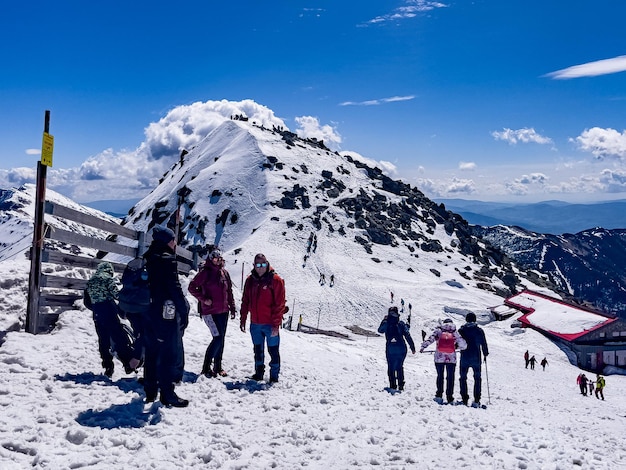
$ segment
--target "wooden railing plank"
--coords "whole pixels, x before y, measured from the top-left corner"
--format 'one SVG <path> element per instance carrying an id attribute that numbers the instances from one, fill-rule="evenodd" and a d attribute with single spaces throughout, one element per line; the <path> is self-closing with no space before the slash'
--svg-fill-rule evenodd
<path id="1" fill-rule="evenodd" d="M 137 240 L 139 232 L 111 221 L 104 220 L 99 218 L 61 205 L 46 201 L 45 206 L 45 212 L 48 214 L 57 216 L 112 233 L 128 238 L 132 240 Z"/>

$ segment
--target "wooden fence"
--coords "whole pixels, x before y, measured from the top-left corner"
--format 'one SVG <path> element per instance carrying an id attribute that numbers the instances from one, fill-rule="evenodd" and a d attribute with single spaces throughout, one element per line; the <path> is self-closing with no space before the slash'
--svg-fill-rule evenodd
<path id="1" fill-rule="evenodd" d="M 34 243 L 31 252 L 31 268 L 29 284 L 26 331 L 35 334 L 49 330 L 63 311 L 73 309 L 75 301 L 81 299 L 88 280 L 77 278 L 42 273 L 41 263 L 60 265 L 68 268 L 83 268 L 95 270 L 102 259 L 94 257 L 90 258 L 61 252 L 44 245 L 43 238 L 81 247 L 99 250 L 99 254 L 115 253 L 131 259 L 141 256 L 146 250 L 151 239 L 146 233 L 134 230 L 106 220 L 46 201 L 42 212 L 104 231 L 110 234 L 106 239 L 97 239 L 69 231 L 45 225 L 40 243 Z M 177 246 L 176 252 L 179 273 L 186 274 L 193 268 L 197 268 L 197 254 Z M 123 273 L 126 263 L 111 262 L 116 273 Z M 119 243 L 120 237 L 126 239 L 126 243 Z"/>

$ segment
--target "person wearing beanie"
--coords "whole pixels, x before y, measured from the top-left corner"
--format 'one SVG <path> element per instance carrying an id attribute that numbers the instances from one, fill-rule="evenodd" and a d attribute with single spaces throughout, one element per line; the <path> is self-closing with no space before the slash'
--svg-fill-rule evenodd
<path id="1" fill-rule="evenodd" d="M 434 356 L 434 360 L 437 373 L 436 386 L 436 394 L 435 399 L 439 404 L 443 404 L 443 398 L 444 372 L 446 377 L 446 396 L 448 403 L 454 402 L 454 377 L 456 366 L 456 349 L 464 350 L 467 345 L 465 341 L 460 335 L 451 319 L 446 318 L 421 345 L 420 350 L 421 354 L 431 343 L 436 342 L 436 348 Z"/>
<path id="2" fill-rule="evenodd" d="M 88 281 L 85 291 L 85 297 L 89 299 L 91 306 L 89 307 L 93 312 L 93 318 L 98 340 L 98 347 L 105 375 L 110 378 L 114 371 L 113 355 L 110 350 L 114 349 L 118 358 L 122 362 L 127 373 L 131 373 L 139 364 L 139 359 L 133 358 L 134 351 L 130 342 L 123 330 L 119 320 L 116 300 L 118 296 L 118 289 L 113 266 L 108 262 L 104 261 L 99 264 L 95 273 Z"/>
<path id="3" fill-rule="evenodd" d="M 175 249 L 176 243 L 174 231 L 166 227 L 158 226 L 153 229 L 152 235 L 153 241 L 144 256 L 150 284 L 151 305 L 149 313 L 149 321 L 146 325 L 146 347 L 144 369 L 144 387 L 146 404 L 155 401 L 160 390 L 160 402 L 165 406 L 186 407 L 189 402 L 175 394 L 175 383 L 181 380 L 179 362 L 184 359 L 182 348 L 182 333 L 188 324 L 189 306 L 179 281 Z"/>
<path id="4" fill-rule="evenodd" d="M 405 383 L 403 366 L 407 353 L 407 341 L 413 355 L 417 349 L 409 332 L 409 327 L 402 321 L 400 321 L 398 309 L 395 305 L 389 308 L 388 313 L 383 319 L 377 332 L 385 334 L 386 342 L 386 356 L 388 367 L 388 376 L 391 390 L 398 389 L 403 391 Z"/>
<path id="5" fill-rule="evenodd" d="M 198 300 L 201 317 L 211 332 L 212 340 L 207 348 L 201 373 L 207 377 L 224 377 L 228 374 L 222 369 L 222 360 L 229 313 L 231 319 L 235 319 L 236 311 L 230 275 L 224 266 L 224 261 L 221 251 L 215 245 L 210 245 L 206 263 L 189 284 L 188 290 Z"/>
<path id="6" fill-rule="evenodd" d="M 264 359 L 265 342 L 267 342 L 268 351 L 270 356 L 270 383 L 278 382 L 281 364 L 279 350 L 280 338 L 279 333 L 286 307 L 284 280 L 276 273 L 265 256 L 260 253 L 255 256 L 253 269 L 246 279 L 244 287 L 240 312 L 240 328 L 242 332 L 246 332 L 246 322 L 250 312 L 250 332 L 253 344 L 254 353 L 255 371 L 251 378 L 257 381 L 263 380 L 265 370 Z"/>
<path id="7" fill-rule="evenodd" d="M 485 335 L 483 330 L 476 324 L 476 316 L 473 312 L 469 312 L 466 316 L 466 323 L 460 327 L 459 331 L 460 335 L 464 338 L 467 344 L 467 348 L 461 351 L 460 366 L 460 391 L 463 403 L 467 406 L 469 399 L 467 381 L 468 374 L 470 367 L 473 371 L 474 384 L 473 393 L 473 400 L 472 407 L 479 407 L 481 396 L 481 350 L 485 360 L 489 353 Z"/>

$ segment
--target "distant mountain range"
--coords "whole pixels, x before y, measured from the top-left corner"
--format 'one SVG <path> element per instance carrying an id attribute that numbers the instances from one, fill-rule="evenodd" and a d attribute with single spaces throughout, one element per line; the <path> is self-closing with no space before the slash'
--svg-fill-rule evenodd
<path id="1" fill-rule="evenodd" d="M 123 218 L 127 215 L 129 210 L 140 200 L 136 199 L 128 199 L 126 200 L 101 200 L 84 203 L 84 205 L 108 214 L 114 217 Z"/>
<path id="2" fill-rule="evenodd" d="M 574 234 L 584 230 L 600 227 L 607 229 L 619 229 L 626 228 L 626 200 L 584 204 L 572 204 L 561 201 L 547 201 L 530 204 L 500 203 L 458 199 L 438 199 L 434 202 L 443 203 L 447 209 L 462 216 L 471 224 L 485 226 L 485 227 L 499 225 L 518 226 L 534 232 L 557 235 L 568 233 Z"/>
<path id="3" fill-rule="evenodd" d="M 501 226 L 485 227 L 474 225 L 473 234 L 501 250 L 522 269 L 538 271 L 545 275 L 556 285 L 561 293 L 566 292 L 575 298 L 585 301 L 604 312 L 626 317 L 626 273 L 623 268 L 626 263 L 626 230 L 615 229 L 609 230 L 599 228 L 582 231 L 575 234 L 554 235 L 531 232 L 517 227 Z"/>

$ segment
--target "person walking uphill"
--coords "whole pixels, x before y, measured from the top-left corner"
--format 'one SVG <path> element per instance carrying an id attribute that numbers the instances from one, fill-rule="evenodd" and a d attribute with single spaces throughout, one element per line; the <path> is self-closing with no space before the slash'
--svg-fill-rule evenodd
<path id="1" fill-rule="evenodd" d="M 139 359 L 133 357 L 133 348 L 123 330 L 118 317 L 118 308 L 116 302 L 118 295 L 118 288 L 113 267 L 109 262 L 100 262 L 93 276 L 88 280 L 85 293 L 86 306 L 93 311 L 93 318 L 98 338 L 99 351 L 106 376 L 111 377 L 114 371 L 113 356 L 111 350 L 115 349 L 118 357 L 124 366 L 126 373 L 132 372 L 139 364 Z"/>
<path id="2" fill-rule="evenodd" d="M 392 305 L 378 328 L 378 332 L 385 334 L 386 340 L 386 355 L 388 367 L 388 373 L 390 389 L 396 389 L 403 390 L 405 384 L 403 364 L 407 354 L 407 341 L 413 355 L 416 352 L 415 345 L 409 331 L 409 327 L 399 319 L 398 307 Z"/>
<path id="3" fill-rule="evenodd" d="M 467 347 L 466 341 L 460 335 L 451 319 L 447 318 L 442 324 L 435 329 L 428 339 L 423 342 L 420 349 L 421 354 L 427 346 L 436 341 L 436 350 L 434 356 L 435 365 L 437 373 L 436 386 L 436 394 L 435 401 L 441 404 L 443 403 L 443 395 L 444 371 L 446 376 L 446 398 L 449 403 L 454 402 L 454 376 L 456 365 L 456 347 L 462 350 Z"/>
<path id="4" fill-rule="evenodd" d="M 189 402 L 177 396 L 174 389 L 179 377 L 178 364 L 181 351 L 182 334 L 188 323 L 189 307 L 178 278 L 177 264 L 175 252 L 176 242 L 174 232 L 166 227 L 156 226 L 152 232 L 153 241 L 145 255 L 147 269 L 150 282 L 151 306 L 149 314 L 149 321 L 146 326 L 146 356 L 144 366 L 144 389 L 147 402 L 155 401 L 159 390 L 161 403 L 166 406 L 186 407 Z"/>
<path id="5" fill-rule="evenodd" d="M 202 269 L 190 282 L 188 290 L 199 301 L 201 317 L 211 332 L 213 338 L 206 350 L 203 366 L 201 373 L 208 377 L 225 376 L 228 374 L 222 369 L 222 359 L 229 313 L 232 320 L 235 318 L 236 311 L 232 289 L 232 283 L 229 273 L 224 267 L 224 261 L 221 251 L 215 247 L 211 247 L 207 261 Z"/>
<path id="6" fill-rule="evenodd" d="M 604 395 L 603 390 L 605 387 L 606 381 L 605 383 L 605 378 L 599 374 L 597 374 L 596 381 L 596 385 L 595 394 L 596 398 L 600 398 L 600 396 L 603 401 L 604 399 Z"/>
<path id="7" fill-rule="evenodd" d="M 250 331 L 254 350 L 255 372 L 251 378 L 258 381 L 263 380 L 265 371 L 264 356 L 265 343 L 266 341 L 270 358 L 270 384 L 278 381 L 280 370 L 280 359 L 279 348 L 280 340 L 279 331 L 285 309 L 285 287 L 283 279 L 276 273 L 265 256 L 259 252 L 254 259 L 254 267 L 246 279 L 244 286 L 240 315 L 240 328 L 242 332 L 246 332 L 246 322 L 250 312 Z"/>
<path id="8" fill-rule="evenodd" d="M 471 407 L 480 407 L 482 378 L 481 380 L 481 350 L 485 360 L 489 353 L 484 331 L 476 324 L 476 315 L 470 311 L 466 316 L 466 323 L 459 328 L 459 333 L 466 342 L 468 347 L 460 352 L 460 392 L 463 403 L 467 406 L 469 399 L 467 380 L 468 373 L 470 368 L 473 370 L 474 386 L 473 393 L 474 400 Z"/>

